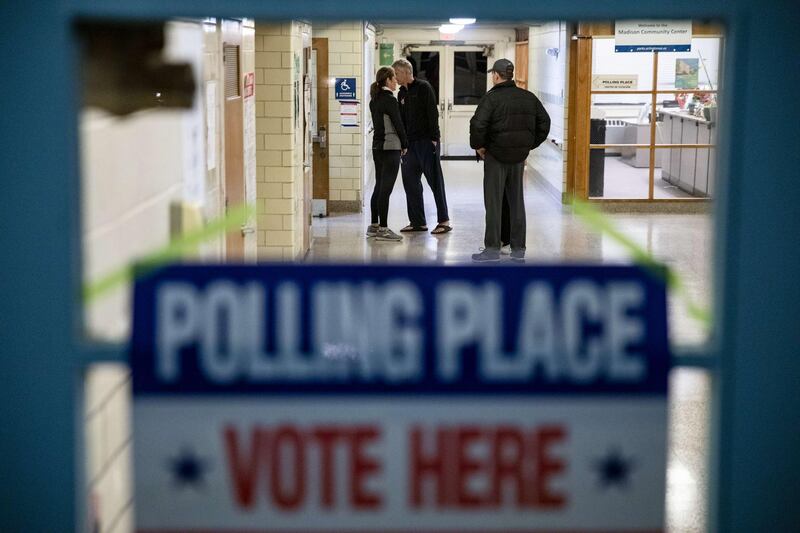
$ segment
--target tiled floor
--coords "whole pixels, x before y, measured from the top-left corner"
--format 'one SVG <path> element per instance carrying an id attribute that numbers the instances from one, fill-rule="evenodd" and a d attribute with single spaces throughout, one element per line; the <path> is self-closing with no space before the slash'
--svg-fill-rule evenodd
<path id="1" fill-rule="evenodd" d="M 649 168 L 636 168 L 622 161 L 621 157 L 605 157 L 603 197 L 609 199 L 647 199 L 649 192 Z M 661 168 L 655 168 L 654 177 L 654 198 L 661 199 L 686 198 L 692 198 L 692 196 L 676 186 L 661 179 Z"/>
<path id="2" fill-rule="evenodd" d="M 482 165 L 471 161 L 449 161 L 443 163 L 451 219 L 454 231 L 440 237 L 424 233 L 408 235 L 401 243 L 368 241 L 363 234 L 369 221 L 365 214 L 337 215 L 314 220 L 312 245 L 308 261 L 399 262 L 454 264 L 470 262 L 470 256 L 482 246 L 484 223 L 482 191 Z M 670 532 L 700 532 L 705 530 L 706 454 L 710 384 L 706 373 L 694 370 L 679 370 L 672 373 L 670 396 L 670 449 L 668 469 L 667 523 Z M 608 215 L 619 230 L 678 273 L 691 300 L 702 306 L 710 303 L 712 228 L 710 216 L 700 214 L 616 214 Z M 629 259 L 625 251 L 610 238 L 585 224 L 536 185 L 528 181 L 526 185 L 526 208 L 528 224 L 527 262 L 571 262 L 628 263 Z M 682 300 L 671 294 L 669 303 L 670 333 L 674 345 L 690 345 L 702 342 L 708 337 L 704 327 L 691 318 Z M 390 203 L 389 226 L 396 231 L 408 223 L 402 184 L 398 178 Z M 426 207 L 430 229 L 435 225 L 436 215 L 433 200 L 426 185 Z"/>

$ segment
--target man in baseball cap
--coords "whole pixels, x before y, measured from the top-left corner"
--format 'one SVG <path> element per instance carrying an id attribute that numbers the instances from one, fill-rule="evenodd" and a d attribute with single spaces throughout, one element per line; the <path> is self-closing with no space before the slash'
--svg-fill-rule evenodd
<path id="1" fill-rule="evenodd" d="M 488 72 L 492 74 L 493 88 L 483 96 L 470 123 L 470 145 L 484 161 L 484 201 L 486 213 L 485 224 L 484 250 L 472 256 L 473 262 L 500 261 L 502 215 L 503 205 L 507 200 L 510 223 L 511 260 L 524 262 L 526 243 L 526 219 L 523 192 L 523 177 L 524 165 L 530 151 L 540 145 L 547 137 L 550 127 L 550 119 L 543 105 L 534 94 L 517 86 L 513 79 L 514 65 L 508 59 L 498 59 Z"/>
<path id="2" fill-rule="evenodd" d="M 488 73 L 496 72 L 499 75 L 505 80 L 509 80 L 513 78 L 514 69 L 514 65 L 510 60 L 506 59 L 498 59 L 493 65 L 487 72 Z"/>

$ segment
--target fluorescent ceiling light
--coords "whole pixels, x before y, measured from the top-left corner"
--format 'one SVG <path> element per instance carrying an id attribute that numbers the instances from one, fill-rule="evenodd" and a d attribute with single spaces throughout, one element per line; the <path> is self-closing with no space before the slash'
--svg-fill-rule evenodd
<path id="1" fill-rule="evenodd" d="M 458 32 L 463 29 L 464 25 L 450 24 L 442 24 L 439 28 L 440 33 L 447 34 L 454 34 Z"/>
<path id="2" fill-rule="evenodd" d="M 449 21 L 451 24 L 458 25 L 463 25 L 461 26 L 473 24 L 477 21 L 476 20 L 475 18 L 450 18 Z"/>

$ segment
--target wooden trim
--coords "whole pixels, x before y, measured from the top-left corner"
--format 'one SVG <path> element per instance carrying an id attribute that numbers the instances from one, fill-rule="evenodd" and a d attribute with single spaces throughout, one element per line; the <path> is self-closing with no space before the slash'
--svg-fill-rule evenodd
<path id="1" fill-rule="evenodd" d="M 675 149 L 682 148 L 691 149 L 712 148 L 716 148 L 716 145 L 708 144 L 656 144 L 655 149 Z M 593 149 L 620 148 L 626 148 L 647 149 L 652 146 L 649 144 L 590 144 L 588 148 Z"/>
<path id="2" fill-rule="evenodd" d="M 651 90 L 592 90 L 591 95 L 600 94 L 611 94 L 615 95 L 626 94 L 630 94 L 634 95 L 641 94 L 645 94 L 650 95 L 653 91 Z M 680 89 L 678 90 L 656 90 L 656 94 L 680 94 L 703 93 L 713 93 L 715 94 L 719 91 L 711 89 Z"/>
<path id="3" fill-rule="evenodd" d="M 581 199 L 588 199 L 589 159 L 590 129 L 592 52 L 592 39 L 577 39 L 576 44 L 576 56 L 574 113 L 575 117 L 575 134 L 573 147 L 576 154 L 574 169 L 574 196 Z M 578 35 L 584 35 L 591 32 L 591 24 L 579 23 L 578 28 Z"/>
<path id="4" fill-rule="evenodd" d="M 313 37 L 312 42 L 312 49 L 317 50 L 317 73 L 322 75 L 317 75 L 317 129 L 325 128 L 328 136 L 328 146 L 330 146 L 329 107 L 329 86 L 328 82 L 329 70 L 329 47 L 328 38 L 321 38 Z M 328 148 L 322 149 L 319 143 L 313 143 L 313 161 L 312 198 L 328 200 L 330 196 L 329 192 L 330 174 Z"/>
<path id="5" fill-rule="evenodd" d="M 577 74 L 577 40 L 569 39 L 568 46 L 568 99 L 567 122 L 567 175 L 565 195 L 568 199 L 575 195 L 576 183 L 575 174 L 577 145 L 576 140 L 576 127 L 577 105 L 576 96 Z M 575 32 L 576 28 L 576 24 L 568 24 L 567 29 L 567 35 L 572 36 Z"/>
<path id="6" fill-rule="evenodd" d="M 657 94 L 654 90 L 652 94 L 650 114 L 650 145 L 649 150 L 650 154 L 649 167 L 649 190 L 648 199 L 653 201 L 654 195 L 655 165 L 655 147 L 656 137 L 657 115 Z M 658 88 L 658 69 L 659 51 L 653 52 L 653 87 Z"/>
<path id="7" fill-rule="evenodd" d="M 654 198 L 653 201 L 666 202 L 683 203 L 706 202 L 710 202 L 714 200 L 709 197 L 694 197 L 692 198 Z M 611 201 L 623 203 L 630 202 L 647 202 L 651 200 L 643 198 L 591 198 L 587 200 L 591 203 L 601 203 L 605 201 Z"/>

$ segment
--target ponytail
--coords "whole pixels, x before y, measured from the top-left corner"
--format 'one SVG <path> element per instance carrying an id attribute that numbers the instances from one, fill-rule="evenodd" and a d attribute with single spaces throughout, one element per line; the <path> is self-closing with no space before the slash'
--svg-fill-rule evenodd
<path id="1" fill-rule="evenodd" d="M 386 85 L 386 81 L 395 77 L 395 70 L 391 67 L 381 67 L 376 74 L 376 81 L 370 85 L 370 98 L 375 99 L 380 93 L 380 92 Z"/>

